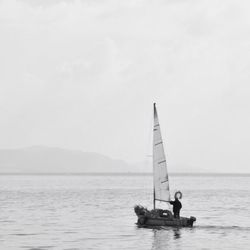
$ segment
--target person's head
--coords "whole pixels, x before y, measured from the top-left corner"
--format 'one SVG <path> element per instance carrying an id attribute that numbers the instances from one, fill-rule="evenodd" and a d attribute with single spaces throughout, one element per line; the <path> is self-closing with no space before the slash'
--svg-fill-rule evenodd
<path id="1" fill-rule="evenodd" d="M 177 200 L 178 200 L 182 198 L 182 193 L 179 191 L 178 190 L 175 194 L 176 201 Z"/>

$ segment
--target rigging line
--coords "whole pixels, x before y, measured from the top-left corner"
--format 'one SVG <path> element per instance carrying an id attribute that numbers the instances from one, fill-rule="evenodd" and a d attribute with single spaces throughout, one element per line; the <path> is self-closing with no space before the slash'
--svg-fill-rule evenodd
<path id="1" fill-rule="evenodd" d="M 159 199 L 155 199 L 155 200 L 163 202 L 170 202 L 168 201 Z"/>
<path id="2" fill-rule="evenodd" d="M 154 117 L 152 116 L 152 112 L 150 108 L 150 114 L 149 112 L 146 120 L 148 120 L 147 125 L 145 130 L 146 134 L 146 139 L 147 137 L 145 148 L 145 155 L 146 169 L 151 172 L 153 171 L 152 166 L 153 168 L 153 156 L 152 151 L 153 139 L 153 135 L 152 130 L 154 127 Z M 148 192 L 148 187 L 145 183 L 144 185 L 144 195 L 145 199 L 151 203 L 150 201 L 152 200 L 152 192 Z M 151 178 L 150 178 L 151 180 L 153 179 Z M 147 176 L 146 178 L 148 178 Z M 150 206 L 152 206 L 151 204 Z"/>

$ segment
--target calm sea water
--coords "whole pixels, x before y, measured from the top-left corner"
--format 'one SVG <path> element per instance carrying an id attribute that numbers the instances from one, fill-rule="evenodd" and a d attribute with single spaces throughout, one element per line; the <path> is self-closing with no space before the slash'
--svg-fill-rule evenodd
<path id="1" fill-rule="evenodd" d="M 122 249 L 148 250 L 175 249 L 195 250 L 208 249 L 250 249 L 250 176 L 170 176 L 170 186 L 173 194 L 179 188 L 183 194 L 181 215 L 198 217 L 194 228 L 167 228 L 159 230 L 138 228 L 135 224 L 136 218 L 133 209 L 134 204 L 142 204 L 152 208 L 152 176 L 78 176 L 0 176 L 0 249 L 6 250 L 13 249 L 27 249 L 31 250 L 58 249 L 62 250 L 93 249 L 113 250 Z"/>

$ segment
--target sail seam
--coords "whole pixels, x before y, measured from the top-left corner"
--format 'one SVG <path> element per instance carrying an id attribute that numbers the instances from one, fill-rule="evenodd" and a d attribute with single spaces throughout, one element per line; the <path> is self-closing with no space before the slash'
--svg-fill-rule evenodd
<path id="1" fill-rule="evenodd" d="M 166 162 L 166 160 L 165 160 L 158 162 L 158 164 L 160 164 Z"/>
<path id="2" fill-rule="evenodd" d="M 157 143 L 156 142 L 155 146 L 162 144 L 163 142 L 162 141 Z"/>

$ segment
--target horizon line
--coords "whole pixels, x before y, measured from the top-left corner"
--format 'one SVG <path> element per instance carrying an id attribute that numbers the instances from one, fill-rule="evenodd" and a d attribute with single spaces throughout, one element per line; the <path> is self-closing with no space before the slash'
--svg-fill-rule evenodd
<path id="1" fill-rule="evenodd" d="M 56 175 L 61 176 L 59 175 L 66 176 L 66 175 L 71 176 L 79 175 L 86 176 L 152 176 L 154 172 L 147 172 L 143 173 L 139 172 L 81 172 L 77 173 L 57 172 L 45 173 L 47 172 L 41 173 L 31 173 L 33 172 L 21 173 L 23 172 L 15 173 L 10 172 L 2 173 L 0 172 L 1 177 L 2 176 L 7 175 L 51 175 L 55 176 Z M 210 172 L 212 173 L 204 172 L 203 173 L 197 172 L 193 172 L 189 173 L 185 172 L 180 172 L 176 173 L 172 172 L 173 173 L 169 173 L 169 175 L 176 176 L 250 176 L 250 173 L 222 173 Z"/>

